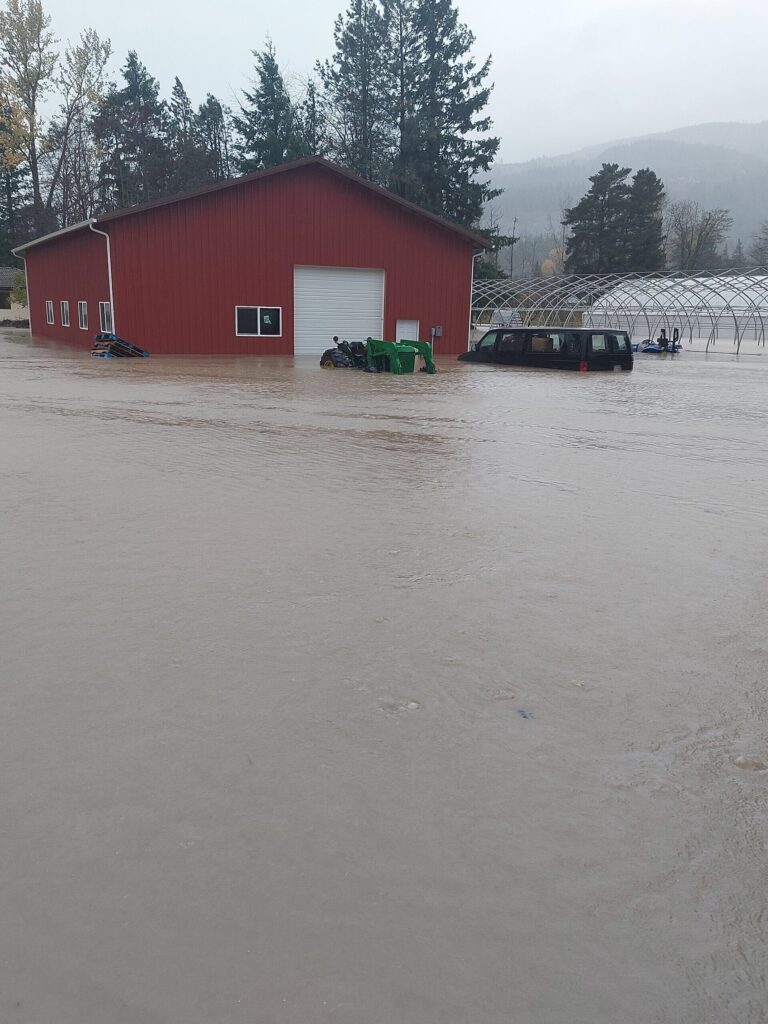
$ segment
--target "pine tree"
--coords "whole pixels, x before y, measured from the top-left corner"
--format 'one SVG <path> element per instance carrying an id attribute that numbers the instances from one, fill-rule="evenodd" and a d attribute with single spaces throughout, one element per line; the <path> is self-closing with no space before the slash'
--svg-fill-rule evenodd
<path id="1" fill-rule="evenodd" d="M 733 253 L 728 262 L 728 265 L 737 270 L 742 270 L 748 268 L 748 261 L 744 252 L 743 245 L 741 239 L 739 238 L 735 247 Z"/>
<path id="2" fill-rule="evenodd" d="M 322 107 L 315 82 L 309 81 L 304 99 L 296 110 L 297 124 L 297 132 L 300 139 L 301 156 L 325 156 L 328 148 L 325 123 Z"/>
<path id="3" fill-rule="evenodd" d="M 388 40 L 387 23 L 377 0 L 351 0 L 347 11 L 337 18 L 334 28 L 335 53 L 330 60 L 318 64 L 316 69 L 322 85 L 325 117 L 328 128 L 331 154 L 335 160 L 366 178 L 381 183 L 388 179 L 394 136 L 389 107 L 387 55 Z"/>
<path id="4" fill-rule="evenodd" d="M 750 248 L 750 255 L 756 266 L 763 268 L 768 268 L 768 221 L 765 221 L 758 232 L 753 235 L 753 242 Z"/>
<path id="5" fill-rule="evenodd" d="M 159 98 L 159 85 L 139 59 L 135 51 L 130 51 L 122 73 L 125 83 L 123 89 L 111 88 L 93 121 L 94 136 L 105 154 L 100 170 L 101 203 L 104 208 L 120 207 L 154 199 L 168 193 L 172 180 L 172 154 L 168 139 L 168 119 L 166 105 Z"/>
<path id="6" fill-rule="evenodd" d="M 484 204 L 499 193 L 477 178 L 479 173 L 488 171 L 499 146 L 499 139 L 488 134 L 492 126 L 491 118 L 483 115 L 490 95 L 490 87 L 484 84 L 490 69 L 490 57 L 478 68 L 470 53 L 475 37 L 460 21 L 452 0 L 415 0 L 413 28 L 418 44 L 418 61 L 410 78 L 415 93 L 413 121 L 407 119 L 404 126 L 407 130 L 398 171 L 399 179 L 417 190 L 419 201 L 432 211 L 466 225 L 476 224 L 481 217 Z"/>
<path id="7" fill-rule="evenodd" d="M 665 195 L 664 184 L 651 169 L 641 169 L 633 177 L 628 196 L 626 235 L 626 269 L 636 272 L 649 272 L 662 270 L 665 265 L 665 244 L 663 222 L 663 204 Z"/>
<path id="8" fill-rule="evenodd" d="M 212 183 L 232 177 L 230 128 L 229 124 L 230 114 L 228 108 L 223 107 L 217 98 L 209 93 L 204 103 L 200 105 L 195 116 L 195 132 L 205 157 L 206 179 Z"/>
<path id="9" fill-rule="evenodd" d="M 415 26 L 416 0 L 384 0 L 385 17 L 389 40 L 388 86 L 389 102 L 388 115 L 395 128 L 395 144 L 388 184 L 391 189 L 405 198 L 417 203 L 423 200 L 418 120 L 419 88 L 421 81 L 421 53 L 420 42 Z"/>
<path id="10" fill-rule="evenodd" d="M 263 51 L 254 51 L 256 75 L 252 92 L 244 91 L 245 102 L 241 107 L 241 113 L 233 118 L 233 123 L 240 137 L 235 146 L 238 155 L 238 165 L 241 172 L 247 173 L 289 161 L 303 154 L 303 147 L 295 108 L 287 89 L 278 65 L 274 47 L 268 39 Z"/>
<path id="11" fill-rule="evenodd" d="M 192 105 L 180 79 L 175 77 L 168 113 L 168 139 L 172 160 L 172 169 L 169 185 L 171 193 L 187 191 L 209 180 L 207 154 L 198 132 L 198 125 Z"/>
<path id="12" fill-rule="evenodd" d="M 592 186 L 576 206 L 565 211 L 563 224 L 572 230 L 566 244 L 565 268 L 569 273 L 586 274 L 616 273 L 630 269 L 627 250 L 628 217 L 630 189 L 626 182 L 630 169 L 604 163 L 599 172 L 589 178 Z"/>

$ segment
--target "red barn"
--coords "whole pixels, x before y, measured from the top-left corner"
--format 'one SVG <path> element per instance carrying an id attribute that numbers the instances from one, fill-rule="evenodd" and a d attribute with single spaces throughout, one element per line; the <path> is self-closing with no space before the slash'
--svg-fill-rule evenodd
<path id="1" fill-rule="evenodd" d="M 337 335 L 351 341 L 371 338 L 433 340 L 435 354 L 455 354 L 467 349 L 474 256 L 487 245 L 482 237 L 430 213 L 328 161 L 313 157 L 133 208 L 113 212 L 40 238 L 14 250 L 25 260 L 32 333 L 86 346 L 97 331 L 110 331 L 155 354 L 202 355 L 321 354 Z"/>

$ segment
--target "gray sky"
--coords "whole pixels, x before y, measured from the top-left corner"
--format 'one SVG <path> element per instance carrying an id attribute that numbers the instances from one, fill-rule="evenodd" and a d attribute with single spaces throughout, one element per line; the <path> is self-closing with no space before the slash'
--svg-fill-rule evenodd
<path id="1" fill-rule="evenodd" d="M 502 141 L 500 156 L 506 162 L 566 152 L 586 145 L 708 121 L 755 121 L 768 119 L 768 0 L 537 0 L 528 3 L 481 0 L 459 0 L 460 15 L 475 34 L 477 56 L 493 55 L 491 112 Z M 196 104 L 210 90 L 229 104 L 248 79 L 252 66 L 251 50 L 262 46 L 266 35 L 272 36 L 283 71 L 299 80 L 310 73 L 315 59 L 331 54 L 333 21 L 348 0 L 298 0 L 257 4 L 250 0 L 219 0 L 214 4 L 191 0 L 184 5 L 155 0 L 126 0 L 105 4 L 103 0 L 43 0 L 60 38 L 74 37 L 87 25 L 112 39 L 116 72 L 129 49 L 136 49 L 167 95 L 177 73 Z"/>

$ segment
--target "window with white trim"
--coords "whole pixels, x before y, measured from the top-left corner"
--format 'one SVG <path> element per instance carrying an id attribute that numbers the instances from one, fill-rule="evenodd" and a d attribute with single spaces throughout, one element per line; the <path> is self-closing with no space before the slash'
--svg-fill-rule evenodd
<path id="1" fill-rule="evenodd" d="M 282 330 L 282 307 L 246 306 L 235 306 L 235 319 L 236 337 L 280 337 Z"/>
<path id="2" fill-rule="evenodd" d="M 80 330 L 88 330 L 88 312 L 87 301 L 83 300 L 78 300 L 78 322 Z"/>
<path id="3" fill-rule="evenodd" d="M 46 314 L 46 320 L 47 324 L 52 325 L 54 324 L 54 307 L 53 300 L 46 300 L 45 304 Z"/>
<path id="4" fill-rule="evenodd" d="M 69 300 L 60 300 L 60 311 L 61 325 L 64 327 L 70 327 L 70 315 Z"/>
<path id="5" fill-rule="evenodd" d="M 111 304 L 107 301 L 99 301 L 99 310 L 100 328 L 102 333 L 113 333 Z"/>

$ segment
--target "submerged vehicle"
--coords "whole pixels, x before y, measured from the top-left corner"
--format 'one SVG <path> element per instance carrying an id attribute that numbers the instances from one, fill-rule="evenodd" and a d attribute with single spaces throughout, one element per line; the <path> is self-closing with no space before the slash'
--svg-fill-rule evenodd
<path id="1" fill-rule="evenodd" d="M 497 364 L 584 371 L 612 370 L 633 370 L 634 361 L 628 333 L 608 329 L 541 327 L 492 328 L 468 350 L 457 358 L 465 362 Z"/>
<path id="2" fill-rule="evenodd" d="M 659 336 L 655 341 L 649 338 L 638 344 L 632 346 L 633 351 L 638 351 L 642 353 L 658 354 L 659 353 L 677 353 L 683 350 L 683 346 L 679 341 L 679 329 L 675 327 L 671 339 L 667 337 L 666 329 L 661 329 Z"/>
<path id="3" fill-rule="evenodd" d="M 426 342 L 412 341 L 393 342 L 369 338 L 364 342 L 348 342 L 335 336 L 333 340 L 336 347 L 325 351 L 321 356 L 320 365 L 325 368 L 357 368 L 369 372 L 390 372 L 394 374 L 413 374 L 417 358 L 423 359 L 423 365 L 419 367 L 420 371 L 432 374 L 437 372 L 430 345 Z"/>
<path id="4" fill-rule="evenodd" d="M 655 342 L 648 340 L 637 345 L 633 345 L 633 350 L 642 353 L 654 354 L 663 353 L 677 353 L 683 351 L 683 346 L 679 343 L 670 342 L 663 344 L 657 341 Z"/>

